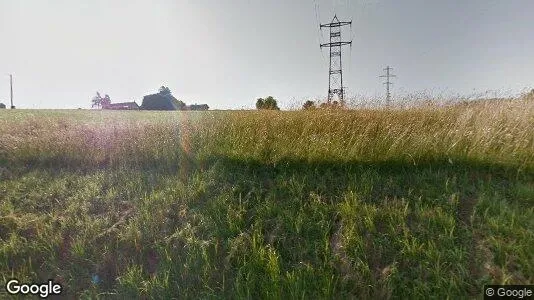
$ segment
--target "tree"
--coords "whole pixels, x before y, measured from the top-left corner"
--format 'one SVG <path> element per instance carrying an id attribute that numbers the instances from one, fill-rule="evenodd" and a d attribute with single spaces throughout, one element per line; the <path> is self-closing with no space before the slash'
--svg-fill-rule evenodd
<path id="1" fill-rule="evenodd" d="M 319 108 L 324 109 L 341 109 L 345 108 L 344 104 L 334 100 L 330 103 L 324 102 L 319 105 Z"/>
<path id="2" fill-rule="evenodd" d="M 159 89 L 159 93 L 160 95 L 170 99 L 175 107 L 179 110 L 184 110 L 184 109 L 186 105 L 184 102 L 177 99 L 172 95 L 170 88 L 169 88 L 165 86 L 161 86 Z"/>
<path id="3" fill-rule="evenodd" d="M 184 110 L 184 109 L 186 105 L 184 102 L 177 99 L 173 97 L 172 100 L 173 104 L 177 107 L 178 110 Z"/>
<path id="4" fill-rule="evenodd" d="M 256 107 L 259 111 L 259 109 L 263 109 L 264 105 L 264 100 L 262 98 L 258 98 L 256 103 Z"/>
<path id="5" fill-rule="evenodd" d="M 279 110 L 279 107 L 277 106 L 277 102 L 272 96 L 268 96 L 264 101 L 265 109 L 275 110 Z"/>
<path id="6" fill-rule="evenodd" d="M 280 109 L 277 105 L 277 101 L 271 96 L 266 97 L 268 98 L 263 99 L 261 98 L 257 99 L 256 106 L 257 109 L 278 110 L 280 110 Z"/>
<path id="7" fill-rule="evenodd" d="M 304 110 L 315 109 L 316 107 L 314 102 L 310 100 L 308 100 L 303 104 L 303 108 Z"/>
<path id="8" fill-rule="evenodd" d="M 99 108 L 103 105 L 102 104 L 103 99 L 99 93 L 100 92 L 96 92 L 96 96 L 92 98 L 92 108 L 96 107 Z"/>
<path id="9" fill-rule="evenodd" d="M 171 92 L 169 88 L 164 86 L 161 86 L 159 89 L 159 93 L 165 96 L 170 95 L 171 95 Z"/>
<path id="10" fill-rule="evenodd" d="M 106 94 L 102 100 L 101 102 L 101 106 L 103 107 L 107 106 L 111 104 L 111 100 L 109 95 Z"/>
<path id="11" fill-rule="evenodd" d="M 96 91 L 96 96 L 92 98 L 92 108 L 96 107 L 98 108 L 102 108 L 112 103 L 109 95 L 106 94 L 103 98 L 98 91 L 97 93 Z"/>

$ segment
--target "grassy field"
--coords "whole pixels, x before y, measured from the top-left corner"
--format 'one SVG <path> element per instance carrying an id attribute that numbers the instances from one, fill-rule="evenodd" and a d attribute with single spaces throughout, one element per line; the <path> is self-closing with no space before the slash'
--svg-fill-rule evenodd
<path id="1" fill-rule="evenodd" d="M 534 100 L 516 100 L 444 107 L 427 107 L 398 110 L 316 111 L 139 112 L 26 110 L 0 111 L 0 280 L 2 285 L 13 276 L 25 282 L 43 282 L 49 279 L 62 283 L 69 298 L 102 298 L 195 299 L 202 298 L 295 299 L 335 298 L 450 299 L 481 298 L 484 284 L 534 284 Z"/>

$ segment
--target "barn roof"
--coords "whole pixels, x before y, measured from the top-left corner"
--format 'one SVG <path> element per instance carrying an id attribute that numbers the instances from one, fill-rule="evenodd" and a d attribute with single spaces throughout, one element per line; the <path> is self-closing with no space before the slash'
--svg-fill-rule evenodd
<path id="1" fill-rule="evenodd" d="M 178 101 L 174 96 L 170 95 L 163 95 L 159 93 L 144 96 L 142 103 L 141 108 L 147 110 L 177 110 L 181 108 L 176 105 Z"/>

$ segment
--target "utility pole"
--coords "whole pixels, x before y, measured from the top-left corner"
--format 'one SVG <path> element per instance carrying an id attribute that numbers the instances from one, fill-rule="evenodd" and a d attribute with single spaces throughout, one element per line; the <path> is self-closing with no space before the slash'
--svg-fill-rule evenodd
<path id="1" fill-rule="evenodd" d="M 328 104 L 330 104 L 335 94 L 337 94 L 342 106 L 344 103 L 344 91 L 342 71 L 342 46 L 347 45 L 351 45 L 353 41 L 342 41 L 341 36 L 341 26 L 351 25 L 352 21 L 346 22 L 340 22 L 336 15 L 335 15 L 331 23 L 324 24 L 320 24 L 320 29 L 325 28 L 330 28 L 330 43 L 320 44 L 320 48 L 327 47 L 330 49 L 329 81 L 328 98 Z"/>
<path id="2" fill-rule="evenodd" d="M 390 82 L 390 78 L 393 78 L 397 76 L 390 73 L 390 71 L 394 69 L 389 66 L 386 66 L 388 67 L 382 70 L 386 71 L 386 74 L 384 75 L 379 76 L 379 78 L 385 77 L 387 78 L 387 82 L 382 83 L 386 85 L 386 104 L 389 108 L 390 104 L 391 97 L 390 92 L 390 85 L 394 85 L 392 84 L 394 83 Z"/>
<path id="3" fill-rule="evenodd" d="M 10 74 L 10 93 L 11 105 L 11 109 L 15 109 L 15 106 L 13 104 L 13 85 L 12 74 Z"/>

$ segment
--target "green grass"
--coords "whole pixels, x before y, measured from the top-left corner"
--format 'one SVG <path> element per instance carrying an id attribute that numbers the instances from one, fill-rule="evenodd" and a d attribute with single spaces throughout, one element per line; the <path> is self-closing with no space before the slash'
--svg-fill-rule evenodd
<path id="1" fill-rule="evenodd" d="M 78 298 L 188 298 L 308 299 L 312 298 L 449 299 L 480 298 L 483 284 L 534 284 L 534 103 L 526 100 L 442 108 L 432 107 L 392 110 L 258 112 L 254 111 L 208 112 L 17 111 L 0 111 L 0 275 L 2 284 L 12 277 L 33 283 L 53 279 L 64 284 L 66 296 Z M 97 273 L 102 281 L 95 285 L 90 279 Z"/>

